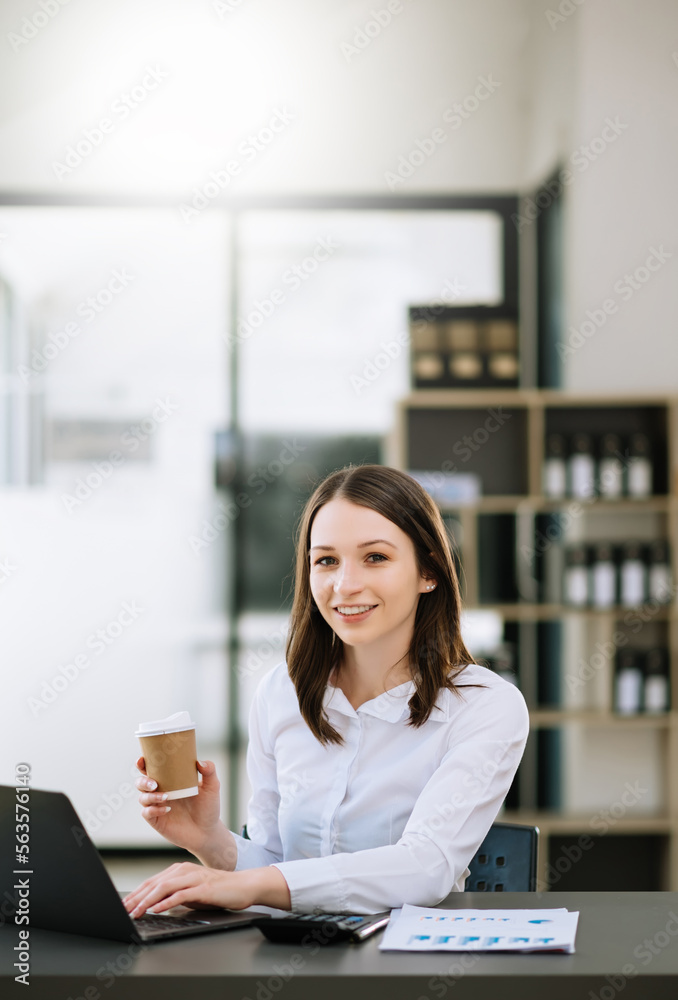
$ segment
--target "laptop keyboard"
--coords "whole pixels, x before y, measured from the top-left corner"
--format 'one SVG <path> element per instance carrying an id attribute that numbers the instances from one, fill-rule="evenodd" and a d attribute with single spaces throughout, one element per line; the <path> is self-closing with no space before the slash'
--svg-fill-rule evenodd
<path id="1" fill-rule="evenodd" d="M 152 930 L 162 930 L 183 927 L 201 926 L 211 922 L 203 919 L 197 919 L 189 917 L 174 917 L 152 914 L 147 914 L 135 920 L 135 924 L 143 929 Z"/>

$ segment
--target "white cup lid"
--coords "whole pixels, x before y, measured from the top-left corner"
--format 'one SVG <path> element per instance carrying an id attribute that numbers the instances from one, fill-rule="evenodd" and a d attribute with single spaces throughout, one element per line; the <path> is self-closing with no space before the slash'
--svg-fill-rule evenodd
<path id="1" fill-rule="evenodd" d="M 158 735 L 182 731 L 190 729 L 195 729 L 195 725 L 191 720 L 189 711 L 179 711 L 163 719 L 149 721 L 140 723 L 138 729 L 135 733 L 136 737 Z"/>

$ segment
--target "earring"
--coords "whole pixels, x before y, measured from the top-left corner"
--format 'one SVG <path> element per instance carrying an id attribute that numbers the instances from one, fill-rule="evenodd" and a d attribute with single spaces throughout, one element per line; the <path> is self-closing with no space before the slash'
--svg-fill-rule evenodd
<path id="1" fill-rule="evenodd" d="M 435 588 L 436 584 L 435 583 L 426 586 L 426 590 L 429 591 Z"/>

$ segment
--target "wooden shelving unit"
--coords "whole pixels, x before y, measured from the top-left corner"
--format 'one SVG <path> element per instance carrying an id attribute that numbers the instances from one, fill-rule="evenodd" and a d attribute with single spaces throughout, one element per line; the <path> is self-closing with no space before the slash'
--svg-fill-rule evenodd
<path id="1" fill-rule="evenodd" d="M 395 430 L 389 444 L 389 463 L 408 471 L 476 473 L 483 482 L 482 496 L 472 502 L 441 505 L 442 514 L 453 517 L 459 529 L 458 550 L 461 563 L 465 608 L 489 609 L 519 630 L 536 629 L 539 622 L 559 622 L 583 635 L 581 656 L 597 642 L 612 642 L 613 635 L 631 621 L 652 633 L 646 645 L 660 643 L 669 649 L 671 705 L 668 713 L 619 716 L 613 712 L 613 657 L 603 665 L 589 694 L 592 704 L 545 707 L 534 701 L 534 689 L 524 692 L 530 710 L 532 730 L 559 729 L 570 734 L 597 734 L 597 739 L 648 738 L 659 741 L 662 798 L 653 812 L 629 809 L 612 824 L 606 836 L 642 834 L 663 838 L 662 889 L 678 891 L 678 614 L 676 596 L 665 606 L 616 607 L 601 609 L 556 603 L 540 603 L 528 579 L 514 601 L 481 601 L 484 584 L 479 549 L 479 519 L 491 515 L 511 515 L 528 527 L 541 514 L 568 513 L 586 542 L 606 538 L 621 524 L 621 543 L 640 526 L 642 538 L 667 538 L 671 545 L 673 582 L 678 581 L 678 397 L 652 394 L 595 396 L 546 390 L 415 390 L 400 402 Z M 542 494 L 544 444 L 547 433 L 571 423 L 573 429 L 598 433 L 609 417 L 609 430 L 625 434 L 641 429 L 654 435 L 665 462 L 657 463 L 654 494 L 646 499 L 549 499 Z M 549 840 L 557 836 L 596 836 L 591 813 L 576 808 L 555 810 L 518 807 L 501 813 L 508 820 L 537 825 L 541 830 L 539 873 L 540 886 L 546 889 L 549 866 Z M 575 654 L 569 650 L 570 663 L 561 658 L 561 671 L 571 670 Z M 489 426 L 496 428 L 487 433 L 486 421 L 492 414 L 499 415 Z M 614 775 L 609 790 L 614 800 Z M 472 428 L 486 428 L 473 436 Z"/>

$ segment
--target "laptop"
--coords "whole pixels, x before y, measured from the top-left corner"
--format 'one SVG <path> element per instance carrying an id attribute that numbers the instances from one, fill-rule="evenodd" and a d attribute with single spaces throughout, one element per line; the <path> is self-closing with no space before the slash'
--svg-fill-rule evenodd
<path id="1" fill-rule="evenodd" d="M 147 914 L 139 919 L 131 919 L 123 904 L 121 894 L 115 887 L 97 850 L 83 826 L 69 798 L 64 793 L 29 789 L 29 853 L 18 851 L 16 806 L 18 790 L 13 786 L 0 786 L 0 897 L 3 917 L 8 917 L 29 907 L 30 926 L 125 942 L 149 942 L 246 926 L 271 912 L 269 907 L 237 911 L 221 910 L 198 910 L 176 907 L 164 914 Z M 16 859 L 28 856 L 27 864 Z M 17 822 L 26 822 L 23 812 Z"/>

